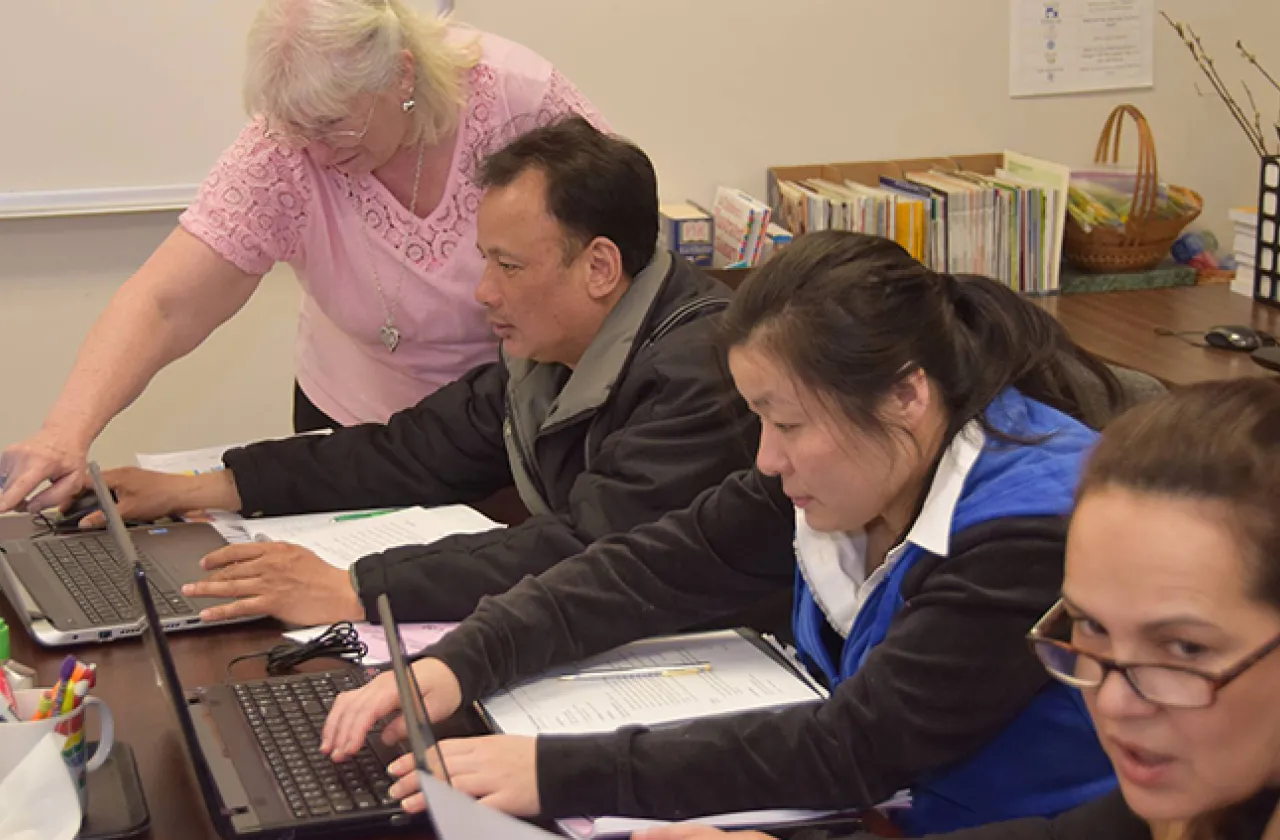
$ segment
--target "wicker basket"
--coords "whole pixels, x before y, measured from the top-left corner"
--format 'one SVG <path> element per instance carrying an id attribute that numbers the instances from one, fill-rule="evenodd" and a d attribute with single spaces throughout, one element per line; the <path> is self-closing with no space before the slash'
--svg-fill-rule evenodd
<path id="1" fill-rule="evenodd" d="M 1155 267 L 1168 255 L 1173 244 L 1186 226 L 1199 215 L 1204 202 L 1199 194 L 1185 187 L 1169 186 L 1170 190 L 1193 207 L 1177 218 L 1156 219 L 1155 212 L 1159 183 L 1154 139 L 1146 119 L 1136 107 L 1126 104 L 1115 107 L 1100 134 L 1095 154 L 1096 164 L 1119 163 L 1122 118 L 1126 115 L 1132 117 L 1138 129 L 1139 141 L 1138 167 L 1134 195 L 1128 220 L 1124 228 L 1097 226 L 1087 233 L 1068 213 L 1065 231 L 1064 252 L 1068 261 L 1079 270 L 1091 273 L 1141 271 Z"/>

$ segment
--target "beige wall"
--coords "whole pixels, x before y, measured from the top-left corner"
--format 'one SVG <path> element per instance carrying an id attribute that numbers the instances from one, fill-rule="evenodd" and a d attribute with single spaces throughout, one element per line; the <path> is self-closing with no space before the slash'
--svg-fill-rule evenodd
<path id="1" fill-rule="evenodd" d="M 654 156 L 667 198 L 708 198 L 717 182 L 762 191 L 766 165 L 985 151 L 1009 147 L 1075 164 L 1087 160 L 1106 112 L 1119 101 L 1133 101 L 1149 115 L 1156 132 L 1163 173 L 1204 193 L 1207 224 L 1226 234 L 1226 209 L 1255 199 L 1257 174 L 1250 150 L 1216 98 L 1197 96 L 1194 85 L 1208 91 L 1181 45 L 1162 24 L 1157 30 L 1157 86 L 1151 91 L 1014 101 L 1007 98 L 1007 0 L 787 0 L 460 0 L 458 15 L 491 30 L 525 42 L 560 65 L 609 116 L 618 130 L 633 137 Z M 0 353 L 5 389 L 0 417 L 0 443 L 34 430 L 70 365 L 77 343 L 110 295 L 174 223 L 170 213 L 86 219 L 0 222 Z M 108 428 L 95 453 L 105 464 L 127 460 L 134 451 L 194 446 L 285 432 L 289 425 L 290 347 L 298 291 L 285 271 L 273 273 L 247 309 L 194 354 L 163 373 L 138 403 Z M 1228 79 L 1245 73 L 1231 46 L 1242 37 L 1280 72 L 1280 4 L 1272 0 L 1167 0 L 1158 5 L 1197 24 Z M 234 68 L 237 47 L 221 41 L 199 79 L 188 79 L 182 90 L 213 89 L 219 124 L 171 118 L 191 104 L 164 82 L 165 96 L 149 104 L 160 117 L 145 129 L 204 150 L 210 133 L 233 134 L 237 69 L 213 74 L 212 66 Z M 51 174 L 74 152 L 52 143 L 55 160 L 30 159 L 38 142 L 24 155 L 0 154 L 0 173 L 47 171 L 50 179 L 24 174 L 24 188 L 63 184 Z M 121 143 L 117 131 L 110 150 L 121 171 L 141 172 L 154 143 Z M 55 90 L 44 97 L 20 97 L 23 107 L 47 109 L 55 126 L 66 121 L 68 109 Z M 225 7 L 225 26 L 207 31 L 235 40 L 231 17 L 246 18 L 250 0 L 200 5 L 204 12 Z M 184 164 L 164 154 L 165 174 L 185 175 Z M 23 130 L 37 138 L 46 122 L 36 113 Z M 25 4 L 25 13 L 66 3 Z M 91 143 L 76 147 L 88 156 L 102 151 Z M 143 105 L 148 87 L 132 91 Z M 1280 110 L 1271 94 L 1267 113 Z"/>
<path id="2" fill-rule="evenodd" d="M 35 430 L 70 369 L 82 337 L 120 284 L 170 231 L 177 216 L 155 213 L 94 218 L 0 221 L 0 381 L 5 385 L 0 400 L 0 442 L 9 443 Z M 284 434 L 290 429 L 292 339 L 299 296 L 297 283 L 287 268 L 270 273 L 246 308 L 196 351 L 160 373 L 142 397 L 110 425 L 92 452 L 105 466 L 132 462 L 134 452 L 193 447 Z"/>

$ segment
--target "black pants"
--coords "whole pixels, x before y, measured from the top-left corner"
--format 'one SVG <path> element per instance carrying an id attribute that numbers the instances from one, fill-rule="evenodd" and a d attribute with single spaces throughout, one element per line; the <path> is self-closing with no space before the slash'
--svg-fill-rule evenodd
<path id="1" fill-rule="evenodd" d="M 326 428 L 336 430 L 343 426 L 320 410 L 305 394 L 295 380 L 293 404 L 293 424 L 295 433 L 300 433 L 314 431 Z"/>

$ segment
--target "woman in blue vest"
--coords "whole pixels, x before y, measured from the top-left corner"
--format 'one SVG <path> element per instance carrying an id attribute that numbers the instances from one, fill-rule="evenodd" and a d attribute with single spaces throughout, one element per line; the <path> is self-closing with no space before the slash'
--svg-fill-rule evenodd
<path id="1" fill-rule="evenodd" d="M 414 665 L 427 707 L 436 720 L 510 682 L 643 636 L 670 632 L 728 614 L 782 587 L 795 587 L 794 634 L 804 661 L 833 688 L 825 704 L 597 736 L 523 738 L 503 735 L 444 742 L 443 749 L 455 785 L 494 806 L 521 815 L 617 814 L 679 819 L 702 814 L 780 807 L 823 808 L 869 806 L 907 787 L 915 804 L 898 818 L 908 834 L 933 832 L 1018 816 L 1055 814 L 1107 792 L 1116 783 L 1078 692 L 1050 679 L 1025 645 L 1025 632 L 1056 599 L 1062 580 L 1065 522 L 1085 454 L 1095 440 L 1084 406 L 1116 396 L 1115 381 L 1041 310 L 990 280 L 930 272 L 890 240 L 827 231 L 800 238 L 746 280 L 725 314 L 724 335 L 734 384 L 763 422 L 756 469 L 737 474 L 654 525 L 601 541 L 583 554 L 480 605 L 476 613 Z M 339 761 L 355 753 L 374 722 L 399 707 L 390 674 L 339 698 L 326 724 L 322 747 Z M 422 807 L 411 773 L 391 790 L 411 809 Z M 394 722 L 385 738 L 403 734 Z"/>
<path id="2" fill-rule="evenodd" d="M 938 840 L 1273 840 L 1280 832 L 1280 616 L 1280 382 L 1274 378 L 1208 382 L 1179 389 L 1131 411 L 1108 426 L 1085 469 L 1070 527 L 1062 598 L 1028 634 L 1048 673 L 1083 690 L 1099 736 L 1117 770 L 1119 789 L 1052 819 L 1032 818 L 961 830 Z M 636 840 L 771 840 L 760 832 L 726 833 L 686 823 L 635 835 Z M 816 831 L 797 834 L 793 840 L 874 840 L 870 834 Z"/>

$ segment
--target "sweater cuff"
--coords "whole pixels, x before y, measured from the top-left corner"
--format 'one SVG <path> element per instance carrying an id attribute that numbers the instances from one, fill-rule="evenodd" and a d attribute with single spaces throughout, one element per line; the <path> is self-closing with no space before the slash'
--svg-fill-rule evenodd
<path id="1" fill-rule="evenodd" d="M 351 568 L 357 595 L 363 606 L 367 620 L 375 624 L 380 623 L 377 601 L 379 596 L 388 590 L 386 565 L 377 554 L 359 558 Z M 398 617 L 397 623 L 406 620 Z"/>
<path id="2" fill-rule="evenodd" d="M 261 472 L 257 467 L 255 460 L 243 446 L 226 451 L 222 457 L 223 466 L 231 472 L 241 503 L 240 515 L 249 518 L 272 514 L 271 506 L 267 502 L 269 495 L 265 490 Z"/>
<path id="3" fill-rule="evenodd" d="M 484 654 L 484 647 L 475 637 L 466 621 L 438 642 L 422 651 L 415 659 L 428 658 L 439 659 L 450 669 L 459 683 L 463 705 L 468 705 L 498 690 L 497 679 Z"/>
<path id="4" fill-rule="evenodd" d="M 620 815 L 619 800 L 620 776 L 624 771 L 624 756 L 618 740 L 629 736 L 623 732 L 603 735 L 552 735 L 537 737 L 536 762 L 541 816 L 549 818 Z"/>

